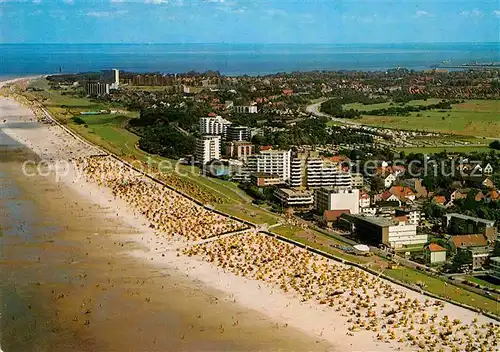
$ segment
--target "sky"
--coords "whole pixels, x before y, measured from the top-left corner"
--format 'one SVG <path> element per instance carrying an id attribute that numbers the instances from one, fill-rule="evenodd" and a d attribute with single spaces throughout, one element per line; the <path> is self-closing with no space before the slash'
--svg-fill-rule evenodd
<path id="1" fill-rule="evenodd" d="M 443 0 L 423 1 L 409 0 L 196 0 L 0 0 L 0 43 L 340 43 L 467 42 L 500 42 L 500 1 L 472 0 L 465 1 Z"/>

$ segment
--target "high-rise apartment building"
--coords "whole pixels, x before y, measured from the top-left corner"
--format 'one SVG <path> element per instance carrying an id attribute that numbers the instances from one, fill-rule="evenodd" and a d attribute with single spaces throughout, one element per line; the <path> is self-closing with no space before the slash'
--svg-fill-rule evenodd
<path id="1" fill-rule="evenodd" d="M 281 180 L 287 182 L 290 178 L 290 168 L 291 150 L 272 150 L 268 150 L 262 151 L 258 154 L 249 156 L 247 160 L 248 160 L 248 168 L 251 173 L 278 174 Z"/>
<path id="2" fill-rule="evenodd" d="M 203 135 L 213 135 L 211 136 L 217 135 L 225 137 L 226 135 L 227 129 L 231 124 L 231 122 L 225 119 L 220 116 L 214 117 L 204 117 L 200 118 L 199 125 L 200 133 Z"/>
<path id="3" fill-rule="evenodd" d="M 221 153 L 221 136 L 209 136 L 205 135 L 197 139 L 196 144 L 196 161 L 203 165 L 211 161 L 220 159 Z"/>
<path id="4" fill-rule="evenodd" d="M 310 152 L 306 153 L 300 153 L 291 159 L 291 174 L 289 183 L 291 187 L 305 187 L 310 188 L 329 187 L 350 188 L 352 183 L 351 180 L 351 173 L 342 171 L 339 167 L 338 164 L 320 156 L 315 152 Z"/>
<path id="5" fill-rule="evenodd" d="M 226 139 L 229 141 L 249 141 L 250 139 L 250 129 L 246 126 L 228 126 L 227 128 L 227 132 Z"/>

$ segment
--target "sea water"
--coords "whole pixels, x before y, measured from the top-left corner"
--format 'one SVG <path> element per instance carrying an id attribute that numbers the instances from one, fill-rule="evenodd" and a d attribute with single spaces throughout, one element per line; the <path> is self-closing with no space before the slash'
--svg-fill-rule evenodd
<path id="1" fill-rule="evenodd" d="M 200 72 L 208 70 L 216 70 L 227 75 L 262 75 L 280 72 L 323 70 L 354 70 L 373 71 L 401 67 L 416 70 L 425 70 L 444 61 L 457 65 L 473 62 L 500 62 L 499 43 L 436 43 L 430 44 L 406 43 L 404 44 L 243 44 L 0 44 L 0 76 L 8 76 L 55 73 L 70 73 L 96 71 L 103 69 L 116 68 L 126 71 L 143 72 L 179 73 L 194 70 Z"/>

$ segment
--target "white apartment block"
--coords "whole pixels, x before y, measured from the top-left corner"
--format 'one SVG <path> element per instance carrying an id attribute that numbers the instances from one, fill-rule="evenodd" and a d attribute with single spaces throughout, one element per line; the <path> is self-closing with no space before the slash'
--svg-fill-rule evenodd
<path id="1" fill-rule="evenodd" d="M 248 164 L 248 168 L 251 173 L 278 174 L 282 181 L 288 182 L 290 178 L 290 173 L 291 151 L 289 150 L 286 151 L 282 150 L 266 150 L 259 153 L 260 154 L 252 155 L 248 156 L 247 160 Z"/>
<path id="2" fill-rule="evenodd" d="M 321 157 L 309 157 L 305 158 L 300 156 L 291 160 L 291 175 L 289 183 L 291 187 L 305 187 L 313 189 L 323 187 L 329 187 L 350 188 L 352 181 L 351 173 L 340 171 L 337 164 L 333 163 L 326 159 Z"/>
<path id="3" fill-rule="evenodd" d="M 326 210 L 343 210 L 348 209 L 351 214 L 359 214 L 359 190 L 355 189 L 338 189 L 330 187 L 324 187 L 316 190 L 315 193 L 315 207 L 321 214 Z"/>
<path id="4" fill-rule="evenodd" d="M 221 136 L 203 136 L 197 139 L 196 144 L 196 150 L 195 154 L 196 160 L 203 165 L 215 159 L 220 159 L 221 155 Z"/>
<path id="5" fill-rule="evenodd" d="M 362 188 L 364 183 L 364 178 L 362 174 L 360 173 L 352 173 L 351 176 L 351 187 L 354 188 Z"/>
<path id="6" fill-rule="evenodd" d="M 283 188 L 279 188 L 275 190 L 274 195 L 277 197 L 284 207 L 289 207 L 303 209 L 309 209 L 313 207 L 314 201 L 314 196 L 312 191 L 306 191 L 287 189 Z"/>
<path id="7" fill-rule="evenodd" d="M 423 213 L 420 209 L 408 209 L 396 210 L 396 215 L 398 216 L 402 216 L 400 215 L 406 216 L 408 220 L 408 224 L 414 225 L 418 225 L 423 221 L 425 217 Z"/>
<path id="8" fill-rule="evenodd" d="M 200 118 L 199 125 L 199 130 L 202 135 L 209 135 L 213 136 L 217 135 L 224 136 L 226 135 L 227 129 L 231 124 L 231 122 L 219 116 L 215 117 L 204 117 Z"/>
<path id="9" fill-rule="evenodd" d="M 352 230 L 356 232 L 359 237 L 377 241 L 393 248 L 400 248 L 404 246 L 408 246 L 427 243 L 428 237 L 426 233 L 417 233 L 417 226 L 405 222 L 378 216 L 356 215 L 350 215 L 345 218 L 350 221 Z"/>
<path id="10" fill-rule="evenodd" d="M 423 233 L 417 233 L 416 229 L 416 225 L 409 224 L 405 223 L 400 223 L 396 225 L 389 226 L 387 232 L 387 236 L 384 242 L 390 244 L 391 247 L 395 248 L 399 248 L 403 246 L 407 246 L 423 244 L 427 242 L 428 238 L 427 234 Z"/>

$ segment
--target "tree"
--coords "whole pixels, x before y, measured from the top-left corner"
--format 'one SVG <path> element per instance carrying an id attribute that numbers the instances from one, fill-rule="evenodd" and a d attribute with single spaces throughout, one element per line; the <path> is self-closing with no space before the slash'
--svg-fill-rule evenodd
<path id="1" fill-rule="evenodd" d="M 462 272 L 466 270 L 471 267 L 472 261 L 472 257 L 469 251 L 464 249 L 458 249 L 457 252 L 453 258 L 452 263 L 452 267 L 455 272 Z"/>
<path id="2" fill-rule="evenodd" d="M 384 189 L 385 187 L 384 180 L 379 176 L 374 176 L 373 178 L 372 176 L 370 187 L 371 185 L 371 191 L 377 192 L 377 193 Z"/>
<path id="3" fill-rule="evenodd" d="M 496 141 L 491 142 L 489 146 L 489 147 L 493 149 L 500 150 L 500 140 L 494 140 Z"/>

